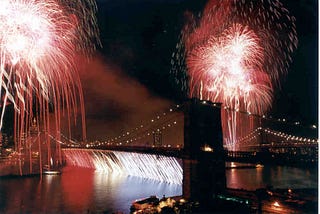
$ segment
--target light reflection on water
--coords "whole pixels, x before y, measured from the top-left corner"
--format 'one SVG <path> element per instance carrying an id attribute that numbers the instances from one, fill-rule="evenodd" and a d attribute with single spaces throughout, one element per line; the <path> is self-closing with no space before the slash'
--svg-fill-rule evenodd
<path id="1" fill-rule="evenodd" d="M 164 195 L 169 196 L 182 195 L 181 185 L 172 184 L 134 177 L 109 174 L 102 172 L 96 172 L 88 169 L 70 168 L 67 167 L 61 175 L 45 176 L 41 179 L 37 177 L 11 178 L 0 178 L 0 213 L 85 213 L 89 212 L 102 213 L 111 213 L 117 211 L 128 213 L 132 202 L 136 199 L 147 197 L 151 195 L 156 195 L 161 198 Z"/>
<path id="2" fill-rule="evenodd" d="M 119 176 L 121 177 L 106 174 L 101 172 L 94 172 L 94 184 L 95 202 L 97 210 L 103 209 L 110 212 L 116 208 L 118 208 L 117 211 L 128 212 L 132 202 L 137 199 L 142 198 L 148 197 L 152 195 L 156 195 L 161 198 L 163 195 L 170 196 L 181 195 L 182 193 L 181 185 L 164 183 L 164 182 L 157 181 L 145 179 L 129 176 Z"/>
<path id="3" fill-rule="evenodd" d="M 227 186 L 230 188 L 243 188 L 249 190 L 254 190 L 258 188 L 265 188 L 268 184 L 274 188 L 296 188 L 294 189 L 303 188 L 318 188 L 318 174 L 317 169 L 305 169 L 283 166 L 265 166 L 261 168 L 234 169 L 226 169 Z"/>
<path id="4" fill-rule="evenodd" d="M 38 177 L 10 178 L 0 178 L 0 213 L 87 213 L 88 211 L 98 213 L 111 213 L 117 211 L 128 213 L 132 201 L 152 195 L 156 195 L 161 198 L 162 195 L 171 196 L 183 194 L 181 185 L 172 184 L 134 177 L 129 177 L 92 171 L 87 169 L 71 168 L 66 167 L 62 175 L 54 176 L 43 176 L 42 180 Z M 252 190 L 271 184 L 274 188 L 317 188 L 318 185 L 317 170 L 300 169 L 289 167 L 270 167 L 266 166 L 262 168 L 244 169 L 230 169 L 226 170 L 227 186 L 231 188 L 242 188 Z"/>

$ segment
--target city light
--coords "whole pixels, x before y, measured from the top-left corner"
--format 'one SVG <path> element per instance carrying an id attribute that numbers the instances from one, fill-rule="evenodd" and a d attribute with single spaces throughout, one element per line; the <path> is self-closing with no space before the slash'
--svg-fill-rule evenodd
<path id="1" fill-rule="evenodd" d="M 281 207 L 280 206 L 279 202 L 275 201 L 273 204 L 273 206 L 277 207 Z"/>

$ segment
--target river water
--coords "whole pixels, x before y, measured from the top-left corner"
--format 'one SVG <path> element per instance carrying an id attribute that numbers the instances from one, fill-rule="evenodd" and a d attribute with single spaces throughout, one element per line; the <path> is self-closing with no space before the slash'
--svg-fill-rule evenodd
<path id="1" fill-rule="evenodd" d="M 132 201 L 152 195 L 156 195 L 161 198 L 164 195 L 169 196 L 182 195 L 182 185 L 171 184 L 129 176 L 123 176 L 111 174 L 84 169 L 66 167 L 61 175 L 53 175 L 29 177 L 0 178 L 0 213 L 106 213 L 112 213 L 117 211 L 125 213 L 129 213 L 129 209 Z M 228 188 L 242 188 L 252 190 L 271 184 L 274 188 L 317 188 L 318 184 L 317 169 L 300 169 L 291 167 L 279 166 L 266 166 L 262 168 L 240 169 L 230 169 L 226 170 L 227 184 Z"/>

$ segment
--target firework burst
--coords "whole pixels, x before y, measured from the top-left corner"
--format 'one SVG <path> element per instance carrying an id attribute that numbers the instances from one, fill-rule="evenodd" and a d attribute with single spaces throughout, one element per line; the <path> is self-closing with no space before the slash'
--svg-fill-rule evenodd
<path id="1" fill-rule="evenodd" d="M 172 71 L 177 76 L 182 76 L 184 81 L 188 82 L 188 87 L 184 86 L 190 97 L 198 97 L 202 99 L 208 99 L 214 102 L 221 102 L 226 110 L 222 114 L 225 143 L 228 148 L 234 150 L 237 138 L 252 130 L 253 122 L 241 117 L 239 111 L 254 113 L 260 115 L 267 111 L 271 106 L 274 87 L 279 86 L 281 77 L 285 75 L 291 60 L 290 56 L 297 46 L 297 37 L 295 29 L 294 18 L 290 16 L 288 10 L 278 1 L 259 0 L 259 1 L 212 0 L 208 3 L 199 19 L 188 13 L 187 14 L 188 21 L 182 32 L 181 40 L 173 57 L 173 67 Z M 245 126 L 249 126 L 249 130 L 243 130 Z M 185 75 L 178 74 L 183 71 Z M 238 125 L 240 121 L 242 125 Z"/>
<path id="2" fill-rule="evenodd" d="M 75 59 L 75 54 L 90 55 L 95 49 L 95 43 L 99 41 L 95 17 L 96 7 L 95 3 L 89 0 L 73 0 L 69 1 L 59 0 L 2 0 L 0 4 L 0 76 L 1 86 L 0 93 L 2 100 L 1 129 L 6 104 L 13 103 L 15 110 L 15 138 L 16 148 L 21 148 L 23 143 L 24 135 L 29 135 L 29 129 L 35 120 L 41 132 L 46 133 L 47 140 L 51 129 L 55 139 L 60 140 L 61 118 L 63 114 L 68 120 L 69 134 L 71 127 L 71 118 L 76 118 L 78 104 L 82 113 L 83 134 L 85 139 L 85 129 L 83 96 L 79 77 L 76 70 Z M 53 119 L 49 115 L 50 111 L 54 113 Z M 49 126 L 54 123 L 54 127 Z"/>

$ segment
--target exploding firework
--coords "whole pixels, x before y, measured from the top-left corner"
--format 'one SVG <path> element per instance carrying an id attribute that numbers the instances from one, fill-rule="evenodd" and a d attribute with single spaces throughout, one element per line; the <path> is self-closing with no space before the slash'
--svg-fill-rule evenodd
<path id="1" fill-rule="evenodd" d="M 221 102 L 226 110 L 222 112 L 225 145 L 230 149 L 235 150 L 237 138 L 252 130 L 254 123 L 251 116 L 251 121 L 237 113 L 242 111 L 261 115 L 270 108 L 274 87 L 279 86 L 281 77 L 286 73 L 291 59 L 290 55 L 297 46 L 297 37 L 294 22 L 294 17 L 290 16 L 288 10 L 278 1 L 269 1 L 265 0 L 255 1 L 216 0 L 208 2 L 202 14 L 198 19 L 191 14 L 187 14 L 188 21 L 183 30 L 177 52 L 173 54 L 173 71 L 177 76 L 181 76 L 189 83 L 189 87 L 183 86 L 191 97 L 197 97 L 215 102 Z M 246 126 L 251 130 L 244 130 Z M 185 75 L 178 74 L 182 71 Z M 181 65 L 186 65 L 181 69 Z"/>
<path id="2" fill-rule="evenodd" d="M 95 43 L 99 41 L 95 17 L 96 7 L 95 3 L 89 0 L 1 0 L 0 5 L 0 49 L 1 53 L 0 60 L 0 67 L 1 83 L 0 94 L 2 98 L 1 128 L 6 105 L 11 104 L 15 107 L 14 132 L 16 148 L 21 150 L 23 146 L 31 148 L 31 142 L 25 142 L 28 138 L 32 124 L 37 124 L 39 132 L 44 133 L 46 140 L 49 141 L 50 136 L 60 142 L 61 116 L 67 117 L 69 133 L 71 133 L 71 119 L 77 117 L 77 108 L 79 104 L 82 117 L 83 134 L 85 139 L 85 129 L 83 96 L 79 77 L 76 71 L 75 60 L 75 54 L 87 55 L 93 53 L 95 47 Z M 50 143 L 46 143 L 50 152 Z M 53 112 L 53 117 L 49 115 Z M 51 155 L 49 153 L 48 161 Z"/>

